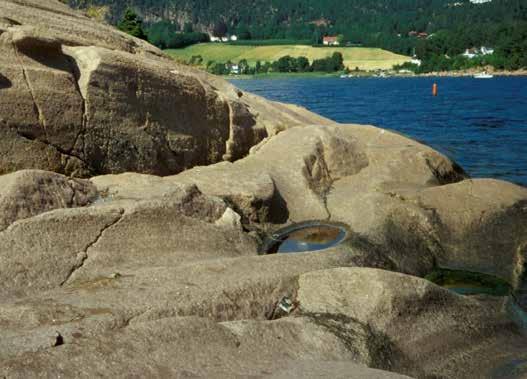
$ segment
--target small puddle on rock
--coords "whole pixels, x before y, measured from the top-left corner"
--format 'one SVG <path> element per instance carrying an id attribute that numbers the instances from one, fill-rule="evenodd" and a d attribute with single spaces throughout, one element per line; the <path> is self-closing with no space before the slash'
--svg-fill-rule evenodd
<path id="1" fill-rule="evenodd" d="M 295 224 L 277 231 L 267 238 L 264 244 L 263 251 L 265 254 L 286 253 L 297 253 L 302 252 L 317 251 L 338 245 L 347 237 L 347 230 L 344 226 L 336 224 L 321 222 L 306 222 L 304 223 Z"/>
<path id="2" fill-rule="evenodd" d="M 518 294 L 518 290 L 514 291 L 509 283 L 502 279 L 488 274 L 458 270 L 440 269 L 436 269 L 424 278 L 440 286 L 458 294 L 467 296 L 482 295 L 486 295 L 507 298 L 506 304 L 507 312 L 513 321 L 523 330 L 527 333 L 527 309 Z"/>
<path id="3" fill-rule="evenodd" d="M 490 275 L 481 273 L 458 270 L 440 269 L 436 269 L 424 278 L 453 292 L 463 295 L 480 295 L 480 294 L 496 296 L 507 296 L 511 294 L 511 286 L 505 281 L 497 277 Z"/>
<path id="4" fill-rule="evenodd" d="M 466 296 L 485 295 L 500 297 L 505 300 L 504 304 L 507 313 L 515 324 L 519 326 L 522 331 L 527 332 L 527 315 L 519 305 L 516 294 L 511 285 L 506 281 L 498 277 L 484 273 L 440 268 L 435 269 L 424 278 L 438 285 L 455 293 Z M 525 354 L 522 352 L 512 360 L 492 369 L 491 373 L 489 377 L 495 379 L 502 379 L 525 378 L 527 373 L 527 362 Z"/>

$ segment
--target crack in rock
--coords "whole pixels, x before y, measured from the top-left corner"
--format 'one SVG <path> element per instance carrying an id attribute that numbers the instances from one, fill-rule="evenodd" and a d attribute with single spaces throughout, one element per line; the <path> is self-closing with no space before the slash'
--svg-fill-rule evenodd
<path id="1" fill-rule="evenodd" d="M 20 57 L 20 53 L 17 46 L 13 42 L 12 44 L 13 50 L 16 56 L 19 65 L 22 71 L 22 75 L 27 87 L 33 103 L 34 112 L 38 119 L 40 124 L 44 131 L 47 141 L 49 138 L 47 132 L 46 123 L 43 114 L 42 110 L 39 106 L 36 100 L 35 92 L 30 82 L 28 75 L 27 70 L 22 61 Z"/>
<path id="2" fill-rule="evenodd" d="M 81 259 L 78 263 L 73 265 L 65 280 L 61 282 L 60 286 L 66 285 L 77 271 L 83 267 L 89 257 L 88 253 L 89 249 L 98 243 L 103 236 L 107 230 L 111 228 L 117 224 L 122 220 L 125 213 L 125 209 L 120 209 L 119 214 L 116 218 L 109 223 L 103 226 L 102 228 L 92 241 L 88 243 L 84 249 L 76 255 Z"/>
<path id="3" fill-rule="evenodd" d="M 229 136 L 225 144 L 225 153 L 223 157 L 223 161 L 232 161 L 233 157 L 232 147 L 234 144 L 234 112 L 232 106 L 228 100 L 221 98 L 221 100 L 225 102 L 227 106 L 228 111 L 229 127 Z"/>
<path id="4" fill-rule="evenodd" d="M 82 125 L 81 130 L 77 135 L 71 148 L 69 149 L 65 149 L 50 142 L 44 113 L 38 102 L 26 68 L 20 56 L 21 54 L 16 44 L 12 42 L 12 47 L 22 72 L 22 75 L 33 103 L 34 112 L 38 119 L 38 121 L 44 132 L 45 140 L 41 140 L 26 134 L 17 129 L 16 132 L 19 136 L 30 141 L 38 141 L 52 147 L 61 154 L 66 157 L 66 162 L 64 166 L 65 169 L 70 159 L 75 158 L 79 160 L 87 166 L 87 168 L 91 170 L 91 166 L 85 159 L 78 155 L 73 153 L 74 148 L 80 135 L 84 135 L 86 130 L 86 118 L 87 110 L 85 98 L 80 87 L 74 67 L 72 67 L 71 74 L 73 74 L 75 86 L 82 100 L 83 108 Z M 72 62 L 69 63 L 73 66 Z"/>
<path id="5" fill-rule="evenodd" d="M 60 154 L 69 158 L 75 158 L 85 164 L 87 169 L 94 174 L 96 174 L 92 167 L 86 160 L 81 157 L 66 150 L 61 147 L 49 142 L 38 139 L 28 135 L 16 129 L 16 134 L 20 137 L 28 141 L 34 141 L 42 143 L 56 150 Z"/>
<path id="6" fill-rule="evenodd" d="M 75 59 L 69 56 L 68 63 L 70 64 L 71 72 L 75 80 L 73 81 L 75 89 L 80 97 L 82 101 L 82 111 L 81 128 L 77 134 L 69 151 L 70 154 L 75 148 L 80 137 L 83 136 L 83 141 L 84 141 L 87 128 L 88 115 L 87 114 L 87 103 L 86 98 L 83 92 L 80 87 L 80 70 L 77 65 Z M 83 151 L 84 154 L 84 148 Z"/>

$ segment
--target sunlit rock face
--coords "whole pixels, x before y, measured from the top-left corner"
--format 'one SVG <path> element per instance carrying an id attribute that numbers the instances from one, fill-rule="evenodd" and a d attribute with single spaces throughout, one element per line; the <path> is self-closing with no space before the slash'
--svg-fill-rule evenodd
<path id="1" fill-rule="evenodd" d="M 0 378 L 126 376 L 148 377 L 391 378 L 429 378 L 520 377 L 526 373 L 527 343 L 522 329 L 527 245 L 527 189 L 497 180 L 471 180 L 457 164 L 430 148 L 398 134 L 370 126 L 336 124 L 296 107 L 273 103 L 239 91 L 218 78 L 173 63 L 157 49 L 80 15 L 56 1 L 0 0 L 0 172 L 0 227 Z M 449 287 L 450 279 L 435 280 L 431 272 L 462 272 L 464 281 L 490 277 L 506 291 L 460 295 Z M 296 254 L 266 254 L 265 241 L 283 231 L 298 243 L 289 249 Z M 311 225 L 311 229 L 294 229 L 299 225 Z"/>
<path id="2" fill-rule="evenodd" d="M 93 361 L 104 346 L 103 372 L 113 374 L 134 362 L 132 372 L 137 375 L 191 372 L 199 376 L 277 374 L 299 367 L 319 372 L 322 377 L 343 377 L 342 370 L 366 377 L 407 375 L 465 378 L 477 374 L 504 377 L 513 363 L 526 359 L 526 343 L 521 327 L 521 303 L 513 303 L 507 293 L 521 290 L 527 220 L 527 190 L 505 182 L 467 179 L 462 170 L 442 155 L 421 144 L 377 128 L 355 125 L 293 127 L 265 141 L 246 158 L 188 170 L 177 175 L 164 177 L 134 173 L 100 176 L 72 183 L 60 175 L 37 171 L 0 177 L 12 189 L 1 196 L 13 196 L 18 185 L 27 194 L 16 202 L 32 212 L 16 213 L 5 221 L 7 227 L 0 234 L 1 324 L 3 373 L 30 376 L 37 372 L 56 373 L 55 361 L 65 362 L 59 372 L 66 376 L 80 375 L 78 361 Z M 492 275 L 507 290 L 503 293 L 460 295 L 443 283 L 422 278 L 440 267 Z M 335 246 L 290 254 L 263 255 L 265 240 L 282 231 L 300 243 L 292 247 L 317 246 L 344 235 Z M 38 209 L 29 199 L 49 198 L 54 193 L 58 200 Z M 46 193 L 31 183 L 52 181 Z M 64 201 L 74 195 L 80 202 Z M 385 371 L 381 372 L 359 368 L 364 366 Z M 485 249 L 476 244 L 484 238 Z M 216 364 L 208 366 L 213 355 Z"/>
<path id="3" fill-rule="evenodd" d="M 173 174 L 194 166 L 239 159 L 247 154 L 251 147 L 280 128 L 303 123 L 319 123 L 328 121 L 299 108 L 269 103 L 255 96 L 243 93 L 220 79 L 190 68 L 176 64 L 157 49 L 143 41 L 128 36 L 107 25 L 97 23 L 57 2 L 58 1 L 1 1 L 0 6 L 0 108 L 2 112 L 0 119 L 0 173 L 22 169 L 37 168 L 78 176 L 131 171 L 161 175 Z"/>

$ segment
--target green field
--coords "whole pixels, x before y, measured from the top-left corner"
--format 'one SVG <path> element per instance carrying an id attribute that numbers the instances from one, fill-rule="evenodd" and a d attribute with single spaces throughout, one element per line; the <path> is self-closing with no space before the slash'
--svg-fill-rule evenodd
<path id="1" fill-rule="evenodd" d="M 410 60 L 410 58 L 377 48 L 349 47 L 316 47 L 301 45 L 248 46 L 233 45 L 216 43 L 206 43 L 194 45 L 183 49 L 165 50 L 165 52 L 175 58 L 181 60 L 188 60 L 193 56 L 202 55 L 205 64 L 208 61 L 225 62 L 229 61 L 236 62 L 246 58 L 250 65 L 254 65 L 258 60 L 262 62 L 268 61 L 273 62 L 284 56 L 289 55 L 293 57 L 303 56 L 311 60 L 324 58 L 331 55 L 335 52 L 341 52 L 344 58 L 344 62 L 345 66 L 353 70 L 357 67 L 362 70 L 391 69 L 394 65 L 403 63 Z"/>

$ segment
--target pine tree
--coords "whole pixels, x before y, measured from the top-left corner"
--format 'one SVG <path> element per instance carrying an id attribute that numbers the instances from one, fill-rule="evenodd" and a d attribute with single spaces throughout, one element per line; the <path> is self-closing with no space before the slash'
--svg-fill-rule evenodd
<path id="1" fill-rule="evenodd" d="M 135 12 L 131 8 L 127 8 L 124 14 L 122 20 L 118 24 L 118 29 L 135 37 L 146 40 L 147 38 L 146 34 L 143 29 L 142 21 Z"/>

